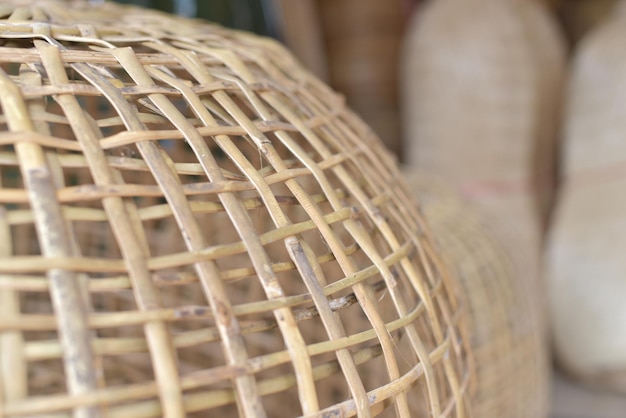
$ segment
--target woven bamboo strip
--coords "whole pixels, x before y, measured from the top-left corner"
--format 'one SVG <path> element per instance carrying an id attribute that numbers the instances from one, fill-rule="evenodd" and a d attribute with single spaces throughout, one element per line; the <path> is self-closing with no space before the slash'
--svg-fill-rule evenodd
<path id="1" fill-rule="evenodd" d="M 93 410 L 113 417 L 240 416 L 469 416 L 469 342 L 455 280 L 441 260 L 396 166 L 372 131 L 348 109 L 340 97 L 303 68 L 274 41 L 208 24 L 114 4 L 34 2 L 20 0 L 19 6 L 5 5 L 0 65 L 21 98 L 32 106 L 22 111 L 40 128 L 37 133 L 11 132 L 13 113 L 0 114 L 0 204 L 5 207 L 4 223 L 14 247 L 0 262 L 0 293 L 19 296 L 19 311 L 0 317 L 0 336 L 10 335 L 0 354 L 19 352 L 28 377 L 24 396 L 1 400 L 2 417 L 37 415 L 66 416 Z M 79 279 L 74 290 L 87 307 L 80 317 L 90 341 L 96 385 L 84 394 L 71 393 L 62 368 L 63 346 L 55 332 L 58 318 L 46 296 L 54 288 L 46 274 L 60 268 Z M 56 200 L 58 216 L 70 236 L 65 243 L 71 251 L 53 257 L 42 255 L 34 228 L 40 216 L 29 204 L 32 192 L 17 170 L 21 162 L 15 146 L 45 149 L 44 167 L 52 173 L 53 186 L 46 192 Z M 15 69 L 21 65 L 42 81 L 28 84 Z"/>
<path id="2" fill-rule="evenodd" d="M 64 364 L 68 379 L 70 393 L 82 393 L 95 389 L 96 381 L 88 329 L 84 321 L 85 311 L 84 301 L 80 294 L 78 279 L 73 273 L 62 269 L 54 269 L 47 271 L 50 282 L 50 292 L 55 308 L 58 328 L 65 355 Z M 71 252 L 70 243 L 60 209 L 54 193 L 54 184 L 45 161 L 43 150 L 35 144 L 21 143 L 15 145 L 16 154 L 26 184 L 29 190 L 29 200 L 33 209 L 36 226 L 44 257 L 70 256 Z M 8 117 L 8 128 L 15 131 L 34 131 L 33 122 L 27 117 L 28 112 L 16 86 L 9 81 L 3 70 L 0 74 L 0 87 L 4 93 L 0 101 Z M 93 408 L 86 408 L 75 410 L 76 418 L 100 416 Z"/>

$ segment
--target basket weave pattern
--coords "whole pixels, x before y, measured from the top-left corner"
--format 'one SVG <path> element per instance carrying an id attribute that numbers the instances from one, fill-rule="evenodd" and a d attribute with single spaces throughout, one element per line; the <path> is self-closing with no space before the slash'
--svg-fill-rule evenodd
<path id="1" fill-rule="evenodd" d="M 302 69 L 281 47 L 267 39 L 149 11 L 110 4 L 9 2 L 0 6 L 0 182 L 0 416 L 138 417 L 225 416 L 371 416 L 382 412 L 396 416 L 463 416 L 466 406 L 468 346 L 452 282 L 439 259 L 397 169 L 371 130 L 346 108 L 342 99 Z"/>
<path id="2" fill-rule="evenodd" d="M 550 368 L 549 353 L 546 335 L 543 331 L 541 312 L 538 302 L 532 295 L 529 282 L 518 276 L 510 257 L 491 230 L 492 226 L 481 213 L 443 181 L 416 170 L 409 170 L 405 174 L 411 188 L 419 195 L 423 214 L 434 232 L 436 243 L 440 245 L 444 259 L 450 265 L 463 288 L 468 310 L 468 324 L 470 331 L 476 384 L 472 393 L 472 411 L 475 417 L 524 418 L 544 418 L 549 416 Z"/>

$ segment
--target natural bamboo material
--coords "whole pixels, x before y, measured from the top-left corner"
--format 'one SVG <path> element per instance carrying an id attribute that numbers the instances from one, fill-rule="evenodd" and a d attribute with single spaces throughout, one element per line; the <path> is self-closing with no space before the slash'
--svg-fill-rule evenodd
<path id="1" fill-rule="evenodd" d="M 475 417 L 522 418 L 539 418 L 548 416 L 550 384 L 550 366 L 546 336 L 542 331 L 539 305 L 533 296 L 528 282 L 517 277 L 509 256 L 492 234 L 490 224 L 469 203 L 444 182 L 425 173 L 408 169 L 405 174 L 411 188 L 420 198 L 421 208 L 446 261 L 462 284 L 467 303 L 473 356 L 476 374 L 476 384 L 472 393 L 473 413 Z"/>
<path id="2" fill-rule="evenodd" d="M 626 324 L 626 308 L 622 297 L 626 289 L 626 261 L 621 251 L 626 245 L 626 199 L 623 192 L 625 183 L 624 174 L 626 122 L 623 117 L 626 106 L 626 53 L 622 46 L 626 30 L 626 3 L 621 1 L 606 21 L 581 42 L 573 63 L 572 76 L 569 87 L 563 156 L 563 184 L 548 243 L 547 270 L 557 360 L 567 372 L 584 380 L 626 392 L 626 341 L 621 330 Z"/>
<path id="3" fill-rule="evenodd" d="M 470 352 L 455 284 L 433 248 L 432 239 L 392 158 L 372 131 L 345 106 L 343 99 L 303 69 L 284 49 L 269 39 L 150 11 L 108 3 L 96 6 L 83 3 L 14 1 L 0 5 L 0 333 L 0 417 L 71 417 L 330 416 L 467 416 Z"/>
<path id="4" fill-rule="evenodd" d="M 438 0 L 427 4 L 412 23 L 404 44 L 402 84 L 406 156 L 407 165 L 436 174 L 477 204 L 495 226 L 495 232 L 514 259 L 519 277 L 533 282 L 536 296 L 543 294 L 539 271 L 543 226 L 549 213 L 554 177 L 554 150 L 558 120 L 560 85 L 564 75 L 564 48 L 558 33 L 543 4 L 533 0 Z"/>

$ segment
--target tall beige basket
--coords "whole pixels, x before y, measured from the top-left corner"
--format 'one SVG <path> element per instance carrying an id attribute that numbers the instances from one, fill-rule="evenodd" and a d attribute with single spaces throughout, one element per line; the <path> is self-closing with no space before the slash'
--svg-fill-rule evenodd
<path id="1" fill-rule="evenodd" d="M 624 168 L 626 156 L 626 52 L 623 47 L 623 40 L 626 35 L 626 3 L 621 1 L 607 20 L 582 41 L 574 59 L 572 79 L 569 88 L 563 159 L 563 185 L 548 242 L 547 277 L 550 287 L 550 303 L 558 362 L 571 374 L 590 382 L 626 392 L 626 341 L 623 331 L 626 327 L 626 305 L 623 298 L 626 293 L 626 260 L 622 251 L 626 246 L 626 178 Z"/>
<path id="2" fill-rule="evenodd" d="M 544 418 L 548 416 L 550 366 L 547 342 L 541 326 L 540 309 L 532 295 L 527 282 L 518 278 L 509 257 L 491 232 L 488 222 L 462 198 L 440 180 L 419 171 L 407 170 L 406 175 L 412 190 L 419 196 L 424 215 L 432 230 L 446 262 L 450 265 L 463 287 L 469 311 L 471 340 L 476 376 L 476 383 L 472 397 L 473 412 L 475 417 L 521 418 Z"/>
<path id="3" fill-rule="evenodd" d="M 455 286 L 432 245 L 404 181 L 376 135 L 346 107 L 342 98 L 308 73 L 282 48 L 269 39 L 145 10 L 110 4 L 91 6 L 84 2 L 32 2 L 15 0 L 0 6 L 0 417 L 272 417 L 468 416 L 469 348 Z"/>
<path id="4" fill-rule="evenodd" d="M 443 179 L 477 204 L 496 227 L 498 236 L 514 259 L 519 276 L 539 286 L 538 271 L 544 223 L 549 212 L 554 180 L 554 152 L 560 89 L 564 68 L 564 50 L 559 32 L 542 4 L 534 0 L 438 0 L 429 3 L 417 14 L 406 37 L 402 73 L 406 157 L 407 165 L 432 173 Z"/>

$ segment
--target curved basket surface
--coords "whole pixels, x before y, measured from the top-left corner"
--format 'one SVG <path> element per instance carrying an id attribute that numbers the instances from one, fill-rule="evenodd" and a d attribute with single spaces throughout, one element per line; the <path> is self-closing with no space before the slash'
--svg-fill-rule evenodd
<path id="1" fill-rule="evenodd" d="M 440 261 L 394 163 L 370 129 L 344 106 L 342 99 L 310 75 L 273 41 L 209 24 L 119 5 L 14 1 L 0 5 L 0 321 L 0 416 L 93 417 L 270 416 L 465 416 L 468 349 L 453 285 Z"/>

